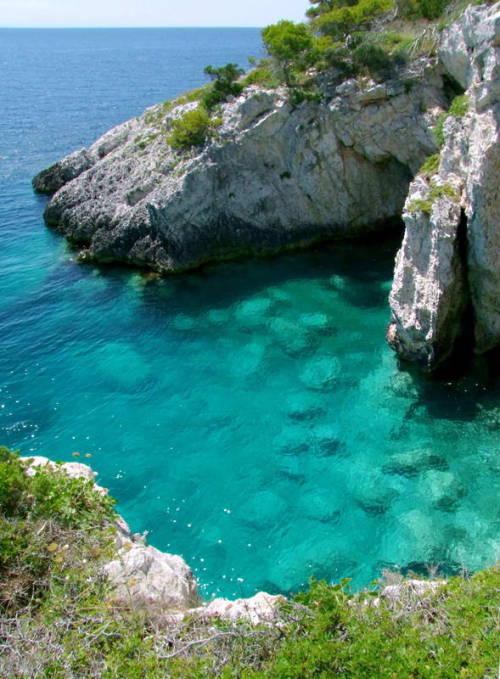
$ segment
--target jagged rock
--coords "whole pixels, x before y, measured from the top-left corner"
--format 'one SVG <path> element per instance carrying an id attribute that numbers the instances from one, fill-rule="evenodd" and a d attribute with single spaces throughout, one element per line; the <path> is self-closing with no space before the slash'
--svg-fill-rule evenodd
<path id="1" fill-rule="evenodd" d="M 286 601 L 285 597 L 278 595 L 271 595 L 264 592 L 260 592 L 252 597 L 244 599 L 230 600 L 222 598 L 215 599 L 205 607 L 196 608 L 187 612 L 191 615 L 195 615 L 202 618 L 217 618 L 231 622 L 244 621 L 255 625 L 263 623 L 277 622 L 280 616 L 279 611 L 281 604 Z"/>
<path id="2" fill-rule="evenodd" d="M 36 190 L 42 193 L 52 193 L 58 190 L 66 183 L 77 177 L 83 172 L 91 167 L 95 161 L 89 154 L 85 148 L 82 148 L 66 157 L 66 158 L 50 167 L 38 174 L 34 183 Z"/>
<path id="3" fill-rule="evenodd" d="M 197 606 L 201 602 L 198 592 L 196 580 L 190 569 L 180 556 L 164 553 L 151 546 L 129 541 L 124 542 L 116 558 L 104 567 L 104 572 L 114 586 L 112 597 L 113 601 L 136 608 L 153 608 L 163 611 L 184 611 L 189 608 Z"/>
<path id="4" fill-rule="evenodd" d="M 430 110 L 440 110 L 446 104 L 442 80 L 432 62 L 423 60 L 415 71 L 383 86 L 370 82 L 324 90 L 322 101 L 306 101 L 292 108 L 285 89 L 267 90 L 251 85 L 241 96 L 222 105 L 223 122 L 212 139 L 201 149 L 181 153 L 172 151 L 166 140 L 171 121 L 194 104 L 152 107 L 140 117 L 115 128 L 88 149 L 72 155 L 34 178 L 34 187 L 40 191 L 56 191 L 45 212 L 46 221 L 82 247 L 83 258 L 105 261 L 127 261 L 163 272 L 183 270 L 204 262 L 247 252 L 264 252 L 340 236 L 351 236 L 384 226 L 388 218 L 399 217 L 410 180 L 427 154 L 435 151 L 435 142 L 429 130 Z"/>
<path id="5" fill-rule="evenodd" d="M 468 111 L 461 117 L 451 115 L 444 124 L 444 145 L 440 155 L 438 172 L 430 176 L 418 175 L 412 184 L 405 204 L 404 217 L 406 228 L 402 246 L 397 256 L 392 290 L 390 296 L 392 315 L 388 331 L 388 341 L 401 357 L 417 362 L 430 371 L 446 360 L 456 348 L 460 337 L 467 333 L 469 324 L 473 324 L 475 352 L 482 353 L 500 344 L 500 185 L 499 103 L 500 37 L 500 13 L 498 4 L 492 7 L 468 7 L 459 20 L 443 32 L 439 54 L 442 63 L 449 73 L 466 91 Z"/>
<path id="6" fill-rule="evenodd" d="M 461 208 L 457 201 L 445 194 L 437 198 L 430 209 L 430 214 L 417 207 L 418 201 L 429 202 L 430 187 L 426 179 L 418 176 L 412 184 L 405 208 L 405 220 L 406 228 L 402 246 L 396 257 L 395 272 L 390 298 L 393 321 L 388 332 L 389 343 L 404 358 L 418 362 L 425 368 L 431 368 L 449 357 L 462 330 L 462 323 L 468 300 L 468 287 L 459 231 L 461 220 Z"/>

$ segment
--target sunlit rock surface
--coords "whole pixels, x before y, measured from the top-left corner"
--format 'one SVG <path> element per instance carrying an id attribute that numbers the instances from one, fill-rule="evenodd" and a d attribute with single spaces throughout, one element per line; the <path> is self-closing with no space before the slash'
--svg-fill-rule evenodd
<path id="1" fill-rule="evenodd" d="M 437 172 L 426 176 L 419 174 L 411 185 L 404 212 L 406 230 L 402 246 L 397 256 L 393 286 L 390 297 L 392 317 L 388 332 L 388 341 L 403 358 L 418 362 L 427 369 L 434 369 L 450 356 L 461 339 L 472 333 L 475 352 L 482 353 L 500 344 L 500 159 L 499 126 L 500 10 L 498 4 L 492 7 L 469 7 L 457 21 L 444 31 L 441 42 L 440 59 L 447 71 L 465 91 L 467 110 L 463 116 L 449 115 L 444 124 L 444 142 Z"/>

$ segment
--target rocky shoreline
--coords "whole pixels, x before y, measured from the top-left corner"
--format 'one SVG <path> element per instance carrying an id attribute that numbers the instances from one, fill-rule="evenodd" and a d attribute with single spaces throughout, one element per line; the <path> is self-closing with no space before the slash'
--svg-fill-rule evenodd
<path id="1" fill-rule="evenodd" d="M 318 80 L 322 98 L 293 105 L 286 88 L 267 89 L 253 84 L 222 106 L 217 130 L 200 150 L 176 151 L 165 140 L 173 122 L 197 106 L 197 101 L 175 101 L 155 106 L 104 135 L 89 148 L 77 151 L 36 176 L 32 182 L 36 191 L 54 194 L 45 211 L 46 222 L 66 236 L 80 251 L 81 261 L 122 262 L 168 273 L 188 270 L 204 263 L 247 254 L 259 254 L 387 229 L 388 221 L 403 217 L 407 231 L 396 261 L 388 341 L 401 357 L 432 371 L 448 359 L 466 334 L 473 334 L 473 350 L 480 354 L 500 345 L 500 200 L 498 184 L 500 161 L 498 148 L 500 11 L 497 5 L 469 6 L 458 20 L 440 33 L 438 57 L 416 59 L 396 77 L 381 83 L 359 78 L 332 85 L 326 73 Z M 465 93 L 467 109 L 461 116 L 446 115 L 453 96 Z M 420 170 L 429 156 L 437 158 L 431 172 Z M 442 125 L 442 149 L 434 131 Z"/>
<path id="2" fill-rule="evenodd" d="M 132 533 L 128 525 L 120 515 L 116 515 L 115 528 L 115 556 L 103 566 L 102 572 L 112 587 L 111 601 L 113 605 L 165 615 L 172 620 L 181 620 L 186 617 L 205 620 L 216 619 L 233 623 L 241 621 L 254 625 L 265 624 L 279 624 L 282 605 L 286 600 L 282 595 L 272 595 L 261 591 L 251 597 L 235 599 L 215 598 L 209 602 L 203 601 L 198 591 L 198 584 L 194 575 L 182 557 L 163 552 L 147 544 L 144 535 Z M 423 599 L 446 585 L 446 581 L 441 579 L 420 580 L 406 578 L 399 583 L 387 585 L 380 590 L 378 598 L 373 600 L 373 605 L 378 606 L 381 598 L 390 604 L 399 604 L 410 597 L 414 602 Z M 31 475 L 44 468 L 67 475 L 71 478 L 92 481 L 98 493 L 106 495 L 108 491 L 95 483 L 96 473 L 87 465 L 77 462 L 57 464 L 43 456 L 20 458 L 26 465 L 26 474 Z"/>

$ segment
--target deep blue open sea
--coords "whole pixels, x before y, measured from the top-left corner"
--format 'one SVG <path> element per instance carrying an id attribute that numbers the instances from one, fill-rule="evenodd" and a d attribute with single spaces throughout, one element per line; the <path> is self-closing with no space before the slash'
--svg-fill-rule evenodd
<path id="1" fill-rule="evenodd" d="M 260 588 L 273 592 L 296 590 L 313 575 L 334 580 L 350 575 L 356 587 L 367 585 L 384 567 L 421 570 L 438 563 L 444 571 L 479 568 L 494 562 L 498 512 L 496 492 L 499 472 L 500 384 L 486 373 L 438 383 L 402 373 L 384 340 L 394 253 L 399 239 L 361 245 L 338 245 L 282 257 L 223 264 L 193 274 L 153 281 L 134 270 L 77 265 L 62 239 L 44 227 L 42 214 L 46 199 L 33 194 L 29 180 L 35 173 L 150 105 L 204 83 L 203 66 L 236 62 L 244 66 L 248 56 L 260 54 L 258 29 L 136 29 L 130 30 L 0 30 L 0 444 L 61 460 L 89 461 L 119 502 L 119 509 L 137 532 L 148 530 L 151 544 L 184 556 L 198 576 L 206 594 L 249 595 Z"/>

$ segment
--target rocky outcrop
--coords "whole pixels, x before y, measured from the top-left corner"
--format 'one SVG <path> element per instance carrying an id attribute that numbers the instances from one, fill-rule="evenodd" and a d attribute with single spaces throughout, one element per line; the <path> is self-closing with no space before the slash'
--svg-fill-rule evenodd
<path id="1" fill-rule="evenodd" d="M 121 538 L 121 545 L 116 558 L 105 566 L 104 572 L 114 587 L 112 597 L 114 602 L 136 608 L 148 608 L 170 613 L 183 612 L 190 608 L 199 606 L 201 602 L 195 578 L 188 566 L 180 556 L 164 553 L 150 546 L 126 536 Z"/>
<path id="2" fill-rule="evenodd" d="M 468 7 L 459 20 L 443 32 L 440 49 L 440 60 L 448 72 L 465 91 L 460 110 L 450 114 L 443 126 L 444 145 L 433 170 L 420 172 L 411 184 L 404 211 L 405 236 L 396 260 L 394 281 L 390 297 L 392 317 L 388 332 L 388 341 L 403 358 L 415 361 L 428 370 L 436 369 L 453 353 L 461 339 L 472 333 L 475 351 L 482 353 L 500 344 L 500 155 L 499 133 L 500 113 L 499 93 L 500 45 L 500 13 L 498 4 L 492 7 Z"/>
<path id="3" fill-rule="evenodd" d="M 264 253 L 338 237 L 353 236 L 386 226 L 389 219 L 403 215 L 407 231 L 396 260 L 388 341 L 401 357 L 432 371 L 448 359 L 462 340 L 481 354 L 500 344 L 500 295 L 499 82 L 500 20 L 498 6 L 471 6 L 441 34 L 438 59 L 418 59 L 398 77 L 381 84 L 361 79 L 332 84 L 326 72 L 317 77 L 322 99 L 292 105 L 286 88 L 267 90 L 253 85 L 222 106 L 221 117 L 202 149 L 175 152 L 167 141 L 173 122 L 198 104 L 183 99 L 159 105 L 107 133 L 88 149 L 80 149 L 34 178 L 35 190 L 54 194 L 46 209 L 45 219 L 79 248 L 81 260 L 125 262 L 170 273 L 244 253 Z M 451 81 L 466 94 L 466 111 L 450 114 L 443 126 L 444 143 L 434 167 L 418 173 L 424 159 L 438 150 L 433 132 L 437 117 L 450 106 L 446 92 Z"/>
<path id="4" fill-rule="evenodd" d="M 59 470 L 63 472 L 71 478 L 88 480 L 94 482 L 95 489 L 102 494 L 107 493 L 107 489 L 103 488 L 95 483 L 95 478 L 97 474 L 87 465 L 76 462 L 71 462 L 58 464 L 43 456 L 33 456 L 29 457 L 21 458 L 23 461 L 28 462 L 26 469 L 26 475 L 33 476 L 39 468 L 45 468 L 55 471 Z"/>
<path id="5" fill-rule="evenodd" d="M 422 59 L 396 78 L 383 84 L 351 79 L 336 87 L 323 85 L 322 101 L 306 101 L 292 107 L 286 89 L 266 90 L 253 85 L 222 107 L 222 123 L 202 149 L 189 152 L 174 151 L 166 141 L 172 121 L 198 104 L 189 103 L 158 105 L 106 134 L 90 148 L 76 152 L 34 178 L 37 191 L 56 192 L 46 209 L 45 220 L 82 248 L 82 258 L 103 261 L 125 261 L 164 272 L 179 271 L 205 262 L 248 252 L 266 252 L 341 236 L 351 236 L 385 226 L 388 219 L 400 216 L 409 183 L 425 157 L 437 149 L 430 128 L 437 112 L 447 105 L 442 80 L 433 61 Z"/>

